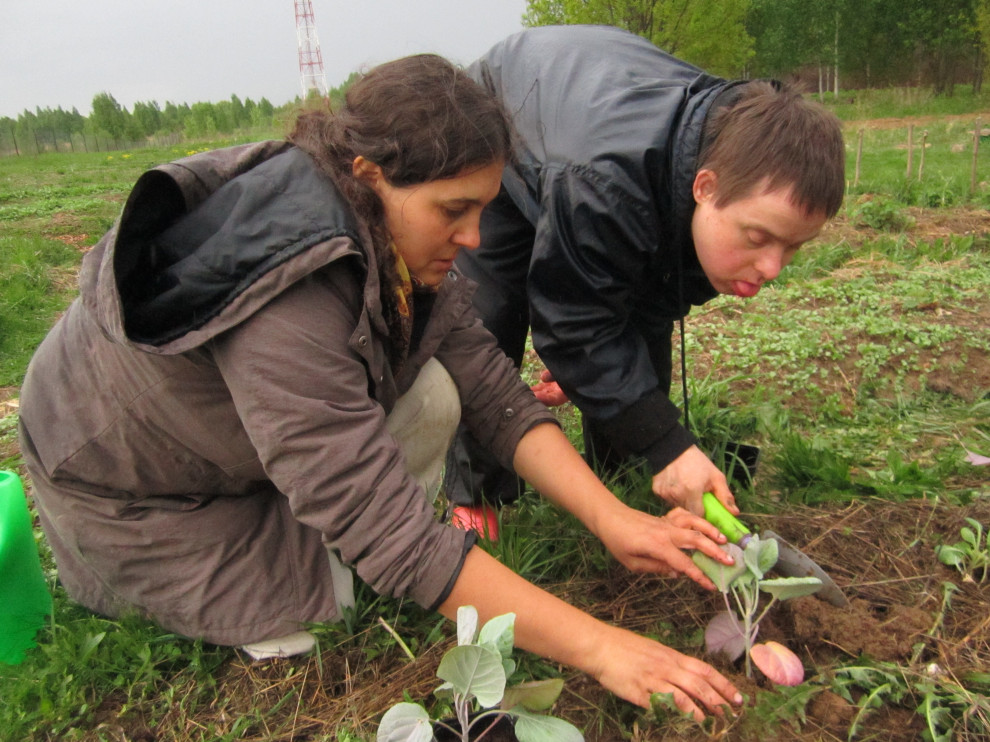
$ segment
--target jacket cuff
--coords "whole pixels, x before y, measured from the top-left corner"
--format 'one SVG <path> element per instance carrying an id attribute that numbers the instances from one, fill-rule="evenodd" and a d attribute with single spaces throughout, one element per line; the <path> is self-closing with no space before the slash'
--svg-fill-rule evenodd
<path id="1" fill-rule="evenodd" d="M 650 392 L 612 418 L 596 421 L 596 426 L 622 456 L 639 456 L 646 460 L 653 474 L 657 473 L 677 458 L 686 450 L 697 443 L 697 439 L 679 423 L 680 410 L 657 388 Z"/>
<path id="2" fill-rule="evenodd" d="M 439 608 L 448 598 L 459 576 L 468 553 L 477 541 L 477 534 L 473 531 L 468 531 L 464 540 L 460 559 L 456 566 L 455 570 L 439 595 L 436 599 L 427 609 L 431 612 L 436 612 Z"/>

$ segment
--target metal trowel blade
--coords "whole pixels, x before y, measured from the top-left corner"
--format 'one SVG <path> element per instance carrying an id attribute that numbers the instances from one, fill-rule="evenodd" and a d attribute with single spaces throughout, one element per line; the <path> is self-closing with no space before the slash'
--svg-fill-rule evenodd
<path id="1" fill-rule="evenodd" d="M 785 576 L 794 577 L 815 577 L 822 581 L 822 587 L 814 595 L 838 607 L 845 607 L 850 603 L 839 587 L 832 579 L 816 562 L 772 531 L 763 528 L 760 533 L 760 538 L 771 538 L 777 541 L 779 557 L 775 569 Z"/>

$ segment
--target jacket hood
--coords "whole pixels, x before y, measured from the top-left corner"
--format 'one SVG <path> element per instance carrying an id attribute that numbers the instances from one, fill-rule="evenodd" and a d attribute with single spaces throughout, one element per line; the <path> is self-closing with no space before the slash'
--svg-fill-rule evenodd
<path id="1" fill-rule="evenodd" d="M 188 350 L 242 321 L 289 285 L 344 255 L 357 255 L 367 266 L 367 257 L 359 245 L 371 243 L 366 231 L 332 182 L 320 172 L 307 154 L 283 142 L 264 142 L 197 155 L 148 171 L 136 182 L 118 222 L 85 259 L 80 278 L 81 296 L 110 338 L 151 352 L 176 353 Z"/>

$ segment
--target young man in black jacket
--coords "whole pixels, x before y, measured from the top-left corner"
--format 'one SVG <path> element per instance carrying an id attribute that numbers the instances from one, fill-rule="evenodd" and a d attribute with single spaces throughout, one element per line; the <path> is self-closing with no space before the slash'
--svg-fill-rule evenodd
<path id="1" fill-rule="evenodd" d="M 726 478 L 699 448 L 670 399 L 672 329 L 690 310 L 723 292 L 750 298 L 779 272 L 840 208 L 844 189 L 844 147 L 839 121 L 823 108 L 774 82 L 722 80 L 667 54 L 640 37 L 610 26 L 564 26 L 527 29 L 502 41 L 470 67 L 469 73 L 493 92 L 512 114 L 518 135 L 516 164 L 506 169 L 500 194 L 483 215 L 481 247 L 461 252 L 456 263 L 479 284 L 474 304 L 506 353 L 521 365 L 527 331 L 531 328 L 534 347 L 561 391 L 582 411 L 587 458 L 609 467 L 626 460 L 645 460 L 653 473 L 652 489 L 666 500 L 701 515 L 701 494 L 710 491 L 737 513 Z M 470 436 L 460 435 L 449 462 L 447 492 L 456 505 L 512 500 L 518 491 L 516 477 L 484 460 Z"/>

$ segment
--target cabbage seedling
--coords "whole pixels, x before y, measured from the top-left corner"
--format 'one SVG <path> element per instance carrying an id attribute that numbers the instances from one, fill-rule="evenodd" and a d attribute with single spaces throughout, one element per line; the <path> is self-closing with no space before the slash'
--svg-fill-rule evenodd
<path id="1" fill-rule="evenodd" d="M 444 683 L 435 690 L 435 694 L 451 696 L 460 730 L 438 721 L 464 742 L 483 740 L 489 728 L 505 713 L 515 717 L 514 731 L 519 742 L 578 742 L 584 738 L 581 732 L 568 722 L 537 712 L 551 708 L 564 686 L 560 678 L 521 684 L 506 689 L 506 681 L 516 667 L 511 657 L 514 641 L 514 613 L 493 617 L 478 631 L 478 615 L 474 606 L 461 606 L 457 615 L 457 645 L 446 652 L 438 666 L 437 675 Z M 430 742 L 434 739 L 433 723 L 424 707 L 417 703 L 401 702 L 389 709 L 382 718 L 377 735 L 377 742 Z M 485 710 L 471 718 L 476 706 Z M 477 735 L 469 736 L 476 729 Z"/>
<path id="2" fill-rule="evenodd" d="M 946 544 L 935 547 L 936 556 L 942 563 L 955 568 L 964 576 L 964 580 L 973 581 L 977 575 L 980 583 L 985 581 L 990 563 L 990 539 L 985 538 L 983 526 L 976 520 L 972 518 L 965 518 L 969 525 L 961 528 L 960 533 L 962 540 L 951 545 Z"/>
<path id="3" fill-rule="evenodd" d="M 814 577 L 796 577 L 764 579 L 765 575 L 778 561 L 778 543 L 772 539 L 761 540 L 758 535 L 752 535 L 743 549 L 732 543 L 720 547 L 734 559 L 734 565 L 725 565 L 696 550 L 692 557 L 697 566 L 709 577 L 722 594 L 727 610 L 715 616 L 706 628 L 705 635 L 706 646 L 709 652 L 725 652 L 733 662 L 745 654 L 746 677 L 752 677 L 752 662 L 773 682 L 782 685 L 798 685 L 803 681 L 804 671 L 799 658 L 787 648 L 775 642 L 754 646 L 760 621 L 777 601 L 812 594 L 822 586 L 821 580 Z M 771 596 L 762 611 L 758 610 L 761 590 Z M 729 598 L 731 593 L 735 606 L 735 612 Z"/>

